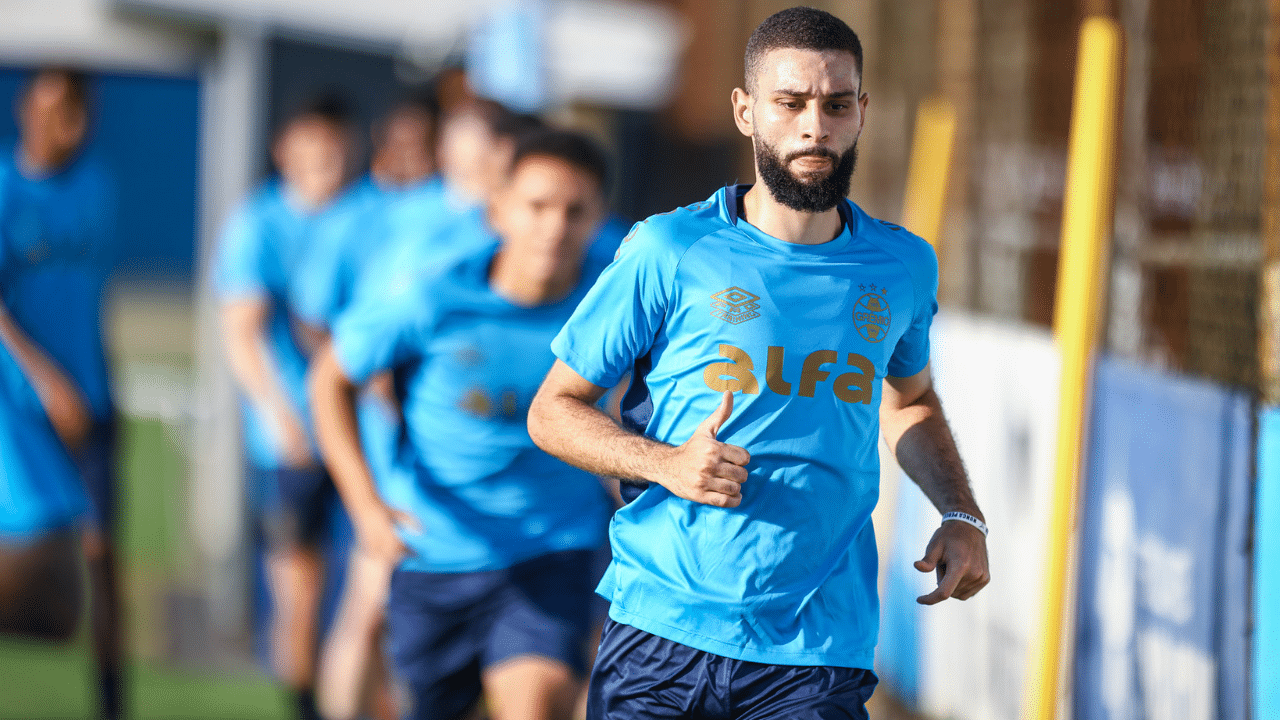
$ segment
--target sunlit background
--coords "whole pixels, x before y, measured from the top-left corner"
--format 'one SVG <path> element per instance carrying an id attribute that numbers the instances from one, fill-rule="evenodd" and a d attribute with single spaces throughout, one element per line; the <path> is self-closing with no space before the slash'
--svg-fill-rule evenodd
<path id="1" fill-rule="evenodd" d="M 1280 265 L 1280 6 L 1264 0 L 832 0 L 812 3 L 847 20 L 866 46 L 863 86 L 871 98 L 851 197 L 871 213 L 931 236 L 940 256 L 942 311 L 934 335 L 934 371 L 991 531 L 992 584 L 972 601 L 921 609 L 913 601 L 931 582 L 911 568 L 937 522 L 937 511 L 887 461 L 877 526 L 882 558 L 882 621 L 876 717 L 1024 718 L 1044 625 L 1043 586 L 1059 408 L 1060 356 L 1052 337 L 1079 29 L 1087 15 L 1112 17 L 1123 35 L 1111 243 L 1099 308 L 1102 317 L 1063 634 L 1062 718 L 1280 718 L 1280 418 L 1268 403 L 1280 402 Z M 124 430 L 120 477 L 132 710 L 138 718 L 285 718 L 286 705 L 260 662 L 261 588 L 245 509 L 235 392 L 221 351 L 208 275 L 210 251 L 230 210 L 269 172 L 269 134 L 290 108 L 318 90 L 341 91 L 366 129 L 407 88 L 435 81 L 444 105 L 470 92 L 589 131 L 609 146 L 619 167 L 612 208 L 632 221 L 704 198 L 723 184 L 753 179 L 749 144 L 733 127 L 728 94 L 741 82 L 743 46 L 754 25 L 789 3 L 760 0 L 469 2 L 365 0 L 0 0 L 0 140 L 15 136 L 12 108 L 30 70 L 47 63 L 74 64 L 91 72 L 94 104 L 90 145 L 112 171 L 119 189 L 118 258 L 110 288 L 108 340 Z M 85 640 L 61 647 L 0 638 L 0 718 L 90 717 L 90 660 Z M 908 173 L 937 158 L 938 148 L 950 148 L 931 179 L 943 193 L 936 233 L 917 225 Z"/>

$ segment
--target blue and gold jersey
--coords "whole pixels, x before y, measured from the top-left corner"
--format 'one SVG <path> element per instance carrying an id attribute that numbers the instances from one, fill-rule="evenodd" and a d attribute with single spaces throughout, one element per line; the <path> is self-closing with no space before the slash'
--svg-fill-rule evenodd
<path id="1" fill-rule="evenodd" d="M 623 402 L 624 419 L 634 430 L 672 445 L 681 445 L 716 408 L 725 389 L 734 392 L 734 411 L 717 438 L 748 449 L 752 457 L 740 507 L 724 509 L 683 500 L 654 483 L 615 515 L 610 531 L 614 560 L 597 591 L 610 601 L 614 620 L 704 651 L 752 662 L 872 668 L 878 623 L 877 558 L 871 513 L 878 499 L 879 407 L 883 377 L 916 375 L 928 365 L 928 331 L 936 308 L 937 264 L 931 246 L 902 228 L 875 220 L 849 201 L 839 206 L 844 228 L 837 238 L 819 245 L 792 244 L 770 237 L 741 218 L 739 208 L 746 186 L 724 188 L 707 200 L 639 223 L 551 347 L 556 355 L 590 383 L 609 388 L 631 371 L 634 379 Z"/>
<path id="2" fill-rule="evenodd" d="M 102 332 L 101 295 L 113 262 L 113 235 L 115 219 L 115 190 L 103 168 L 90 157 L 79 157 L 57 172 L 41 177 L 27 177 L 18 168 L 11 149 L 0 160 L 0 298 L 20 328 L 70 376 L 89 403 L 95 420 L 108 420 L 113 410 Z"/>
<path id="3" fill-rule="evenodd" d="M 401 567 L 431 572 L 469 572 L 507 567 L 527 558 L 561 550 L 595 548 L 603 541 L 610 504 L 599 480 L 546 454 L 531 442 L 525 421 L 528 408 L 554 357 L 548 347 L 602 267 L 587 268 L 576 290 L 560 302 L 532 308 L 515 306 L 489 289 L 488 270 L 496 249 L 496 239 L 478 218 L 469 231 L 477 236 L 458 240 L 478 248 L 431 277 L 420 278 L 392 299 L 354 305 L 334 326 L 333 342 L 338 361 L 349 378 L 359 384 L 380 371 L 393 370 L 407 428 L 407 442 L 401 457 L 415 466 L 411 483 L 379 481 L 379 489 L 388 504 L 416 515 L 424 529 L 421 533 L 406 533 L 404 538 L 413 553 Z"/>
<path id="4" fill-rule="evenodd" d="M 343 242 L 354 218 L 363 217 L 376 192 L 366 183 L 358 183 L 320 211 L 312 213 L 301 211 L 281 182 L 270 181 L 232 218 L 221 239 L 216 262 L 215 287 L 223 302 L 257 298 L 270 303 L 271 315 L 267 332 L 269 350 L 289 400 L 309 427 L 310 419 L 305 385 L 308 351 L 300 343 L 295 323 L 305 321 L 298 309 L 334 281 L 328 265 L 314 261 L 317 255 Z M 244 426 L 247 459 L 258 468 L 277 468 L 282 461 L 278 441 L 271 435 L 269 423 L 245 403 Z"/>

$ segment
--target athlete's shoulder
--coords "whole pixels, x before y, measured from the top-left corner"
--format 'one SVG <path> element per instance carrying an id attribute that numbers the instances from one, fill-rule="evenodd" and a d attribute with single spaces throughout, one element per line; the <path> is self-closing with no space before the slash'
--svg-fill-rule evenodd
<path id="1" fill-rule="evenodd" d="M 708 199 L 649 217 L 635 225 L 623 240 L 618 251 L 619 257 L 632 252 L 640 252 L 661 258 L 678 260 L 693 246 L 706 237 L 731 226 L 724 212 L 725 195 L 729 188 L 722 188 Z"/>
<path id="2" fill-rule="evenodd" d="M 388 203 L 394 193 L 378 186 L 371 177 L 365 176 L 353 183 L 341 193 L 335 204 L 342 209 L 347 209 L 359 212 L 374 207 L 379 207 Z"/>
<path id="3" fill-rule="evenodd" d="M 273 179 L 263 183 L 251 192 L 247 198 L 243 201 L 238 210 L 241 215 L 259 217 L 267 217 L 285 212 L 287 208 L 283 185 L 280 181 Z"/>
<path id="4" fill-rule="evenodd" d="M 937 258 L 935 250 L 930 243 L 914 233 L 899 225 L 872 217 L 850 200 L 848 204 L 857 219 L 858 235 L 906 264 L 913 273 L 937 274 Z"/>

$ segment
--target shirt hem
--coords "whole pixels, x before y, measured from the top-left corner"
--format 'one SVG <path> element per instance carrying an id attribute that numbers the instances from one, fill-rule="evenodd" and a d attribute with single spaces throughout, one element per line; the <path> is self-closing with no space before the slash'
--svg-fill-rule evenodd
<path id="1" fill-rule="evenodd" d="M 464 562 L 439 564 L 421 560 L 419 556 L 411 555 L 400 562 L 396 569 L 405 571 L 444 574 L 459 573 L 470 573 L 502 570 L 533 559 L 562 552 L 568 552 L 586 550 L 594 550 L 603 545 L 604 539 L 596 543 L 575 543 L 562 547 L 554 547 L 542 548 L 528 554 L 515 555 L 478 563 Z"/>

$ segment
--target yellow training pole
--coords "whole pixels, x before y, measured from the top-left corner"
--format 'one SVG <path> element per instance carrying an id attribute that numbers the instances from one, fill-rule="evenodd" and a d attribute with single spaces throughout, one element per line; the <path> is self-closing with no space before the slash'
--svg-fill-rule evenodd
<path id="1" fill-rule="evenodd" d="M 1075 490 L 1082 463 L 1092 352 L 1104 299 L 1104 272 L 1112 226 L 1112 199 L 1118 109 L 1121 33 L 1116 21 L 1093 16 L 1084 21 L 1080 38 L 1064 202 L 1064 213 L 1056 300 L 1055 331 L 1062 357 L 1056 460 L 1043 613 L 1043 634 L 1028 679 L 1028 719 L 1053 720 L 1058 710 L 1060 661 L 1070 540 L 1075 521 Z"/>
<path id="2" fill-rule="evenodd" d="M 923 101 L 918 108 L 902 215 L 903 226 L 936 246 L 939 241 L 956 126 L 955 111 L 950 101 L 936 98 Z"/>

